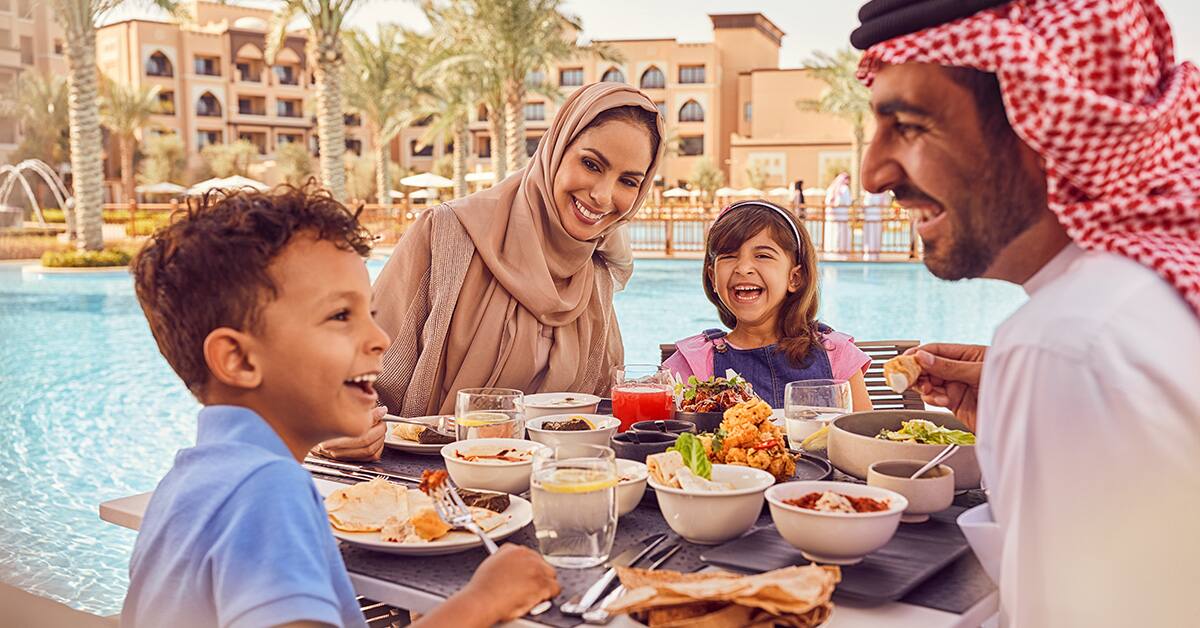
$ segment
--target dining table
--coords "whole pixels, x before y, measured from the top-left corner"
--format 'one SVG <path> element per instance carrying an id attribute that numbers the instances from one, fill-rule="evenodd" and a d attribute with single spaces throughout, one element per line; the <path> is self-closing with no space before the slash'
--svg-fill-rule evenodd
<path id="1" fill-rule="evenodd" d="M 891 628 L 970 628 L 994 623 L 999 607 L 997 590 L 973 554 L 969 551 L 897 600 L 871 604 L 833 594 L 834 610 L 826 625 L 830 628 L 854 628 L 885 625 Z M 339 546 L 351 581 L 358 595 L 417 613 L 427 612 L 463 587 L 487 554 L 482 547 L 443 556 L 402 556 L 378 552 L 341 542 Z M 585 569 L 558 569 L 557 574 L 562 590 L 551 610 L 536 617 L 525 617 L 506 625 L 528 627 L 585 625 L 580 618 L 559 613 L 559 606 L 582 592 L 603 574 L 603 566 Z M 612 556 L 651 535 L 672 532 L 658 509 L 652 488 L 636 509 L 619 519 Z M 352 463 L 364 472 L 380 472 L 419 478 L 423 470 L 445 469 L 441 455 L 420 455 L 387 448 L 378 462 Z M 146 492 L 100 503 L 100 519 L 136 531 L 153 492 Z M 661 569 L 689 572 L 717 569 L 700 559 L 710 547 L 679 540 L 680 549 Z M 357 480 L 314 472 L 314 481 L 322 494 Z M 537 549 L 532 523 L 505 540 Z M 982 491 L 968 491 L 957 496 L 954 503 L 959 510 L 984 502 Z M 615 628 L 642 626 L 625 615 L 617 615 L 607 625 Z M 774 525 L 766 508 L 755 524 L 754 530 Z M 856 481 L 835 471 L 836 479 Z"/>

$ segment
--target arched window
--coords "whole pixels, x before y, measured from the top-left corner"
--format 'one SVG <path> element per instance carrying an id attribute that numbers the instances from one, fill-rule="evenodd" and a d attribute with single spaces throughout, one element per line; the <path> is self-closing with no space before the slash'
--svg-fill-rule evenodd
<path id="1" fill-rule="evenodd" d="M 197 104 L 196 115 L 206 117 L 221 117 L 221 107 L 220 103 L 214 95 L 210 92 L 205 92 L 200 97 Z"/>
<path id="2" fill-rule="evenodd" d="M 704 109 L 694 100 L 688 100 L 681 108 L 679 112 L 679 122 L 704 122 Z"/>
<path id="3" fill-rule="evenodd" d="M 603 74 L 601 81 L 606 82 L 616 82 L 625 83 L 625 77 L 622 71 L 618 68 L 612 67 Z"/>
<path id="4" fill-rule="evenodd" d="M 651 66 L 642 75 L 640 81 L 640 87 L 643 89 L 660 89 L 665 88 L 665 75 L 657 66 Z"/>
<path id="5" fill-rule="evenodd" d="M 147 76 L 166 77 L 173 77 L 173 67 L 171 62 L 163 52 L 159 51 L 154 51 L 147 60 L 146 69 Z"/>

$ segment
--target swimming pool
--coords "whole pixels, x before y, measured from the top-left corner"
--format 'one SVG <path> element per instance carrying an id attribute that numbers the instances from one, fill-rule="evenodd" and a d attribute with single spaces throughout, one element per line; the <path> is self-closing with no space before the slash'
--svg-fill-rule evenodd
<path id="1" fill-rule="evenodd" d="M 175 451 L 192 443 L 197 405 L 159 355 L 133 294 L 131 279 L 123 272 L 67 276 L 23 274 L 19 266 L 0 265 L 0 470 L 0 580 L 99 615 L 119 612 L 127 583 L 128 560 L 135 533 L 98 520 L 98 502 L 152 489 L 170 466 Z M 997 324 L 1026 299 L 1018 287 L 987 281 L 948 283 L 932 278 L 921 265 L 830 263 L 822 267 L 823 297 L 822 320 L 861 339 L 903 338 L 987 342 Z M 658 361 L 658 345 L 719 325 L 714 311 L 699 289 L 699 260 L 638 260 L 630 287 L 615 298 L 629 363 Z M 383 262 L 371 261 L 372 276 Z"/>

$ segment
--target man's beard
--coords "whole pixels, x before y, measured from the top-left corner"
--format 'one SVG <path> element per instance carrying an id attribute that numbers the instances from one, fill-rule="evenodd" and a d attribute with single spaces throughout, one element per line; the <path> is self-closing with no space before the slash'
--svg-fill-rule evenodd
<path id="1" fill-rule="evenodd" d="M 931 273 L 942 279 L 955 280 L 980 277 L 987 271 L 1003 249 L 1037 221 L 1039 209 L 1046 206 L 1045 182 L 1022 166 L 1016 147 L 1010 146 L 1001 150 L 988 165 L 971 172 L 961 173 L 952 189 L 956 190 L 956 198 L 941 206 L 947 215 L 948 234 L 936 242 L 926 242 L 924 261 Z M 901 185 L 896 198 L 929 198 L 921 190 Z"/>

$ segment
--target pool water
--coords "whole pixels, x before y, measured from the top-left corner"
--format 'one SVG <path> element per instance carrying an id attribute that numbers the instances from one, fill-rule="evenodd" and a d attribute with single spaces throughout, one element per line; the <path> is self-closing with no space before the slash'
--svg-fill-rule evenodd
<path id="1" fill-rule="evenodd" d="M 0 265 L 0 496 L 0 580 L 98 615 L 118 613 L 127 585 L 127 568 L 135 533 L 98 520 L 98 503 L 152 489 L 171 464 L 175 451 L 192 443 L 198 406 L 160 356 L 134 296 L 130 278 L 123 272 L 63 276 L 22 273 L 19 266 Z M 1019 287 L 981 280 L 948 284 L 931 277 L 921 265 L 832 263 L 822 266 L 822 321 L 861 340 L 906 338 L 987 343 L 996 325 L 1025 300 Z M 638 260 L 630 286 L 615 298 L 628 362 L 657 362 L 659 345 L 719 325 L 715 311 L 701 293 L 699 260 Z M 382 268 L 382 261 L 371 261 L 372 277 Z"/>

